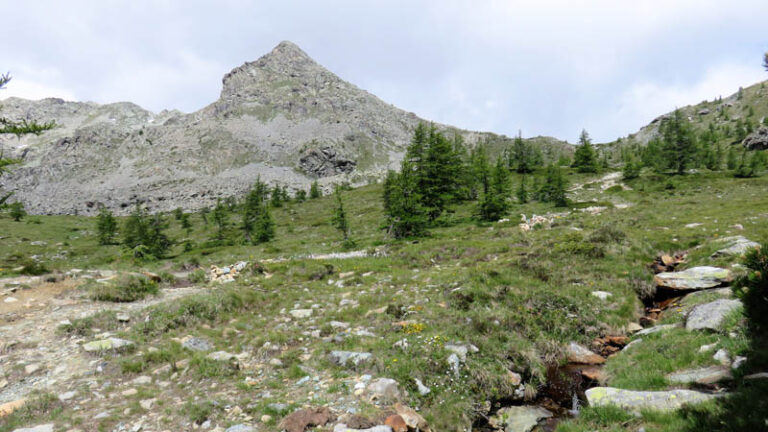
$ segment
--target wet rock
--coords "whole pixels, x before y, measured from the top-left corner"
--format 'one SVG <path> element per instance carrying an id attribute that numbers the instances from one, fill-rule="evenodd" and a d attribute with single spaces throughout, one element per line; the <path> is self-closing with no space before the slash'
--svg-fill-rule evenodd
<path id="1" fill-rule="evenodd" d="M 357 366 L 363 363 L 369 362 L 372 358 L 372 354 L 367 352 L 334 351 L 329 354 L 329 359 L 331 362 L 340 366 L 346 366 L 350 362 L 353 366 Z"/>
<path id="2" fill-rule="evenodd" d="M 749 249 L 760 246 L 759 244 L 742 236 L 734 236 L 720 239 L 718 243 L 722 243 L 725 247 L 717 251 L 711 255 L 712 258 L 716 258 L 722 256 L 740 256 L 745 254 Z"/>
<path id="3" fill-rule="evenodd" d="M 279 429 L 288 432 L 304 432 L 309 426 L 322 426 L 336 419 L 328 407 L 324 407 L 320 408 L 307 408 L 296 411 L 284 418 L 279 425 Z"/>
<path id="4" fill-rule="evenodd" d="M 566 348 L 566 355 L 569 362 L 581 364 L 603 364 L 606 359 L 591 351 L 587 348 L 574 342 L 570 342 Z"/>
<path id="5" fill-rule="evenodd" d="M 384 404 L 393 403 L 401 399 L 401 393 L 397 381 L 389 378 L 380 378 L 373 381 L 366 387 L 366 392 L 370 400 Z"/>
<path id="6" fill-rule="evenodd" d="M 551 412 L 541 407 L 535 406 L 512 406 L 500 409 L 489 421 L 492 426 L 505 432 L 528 432 L 538 425 L 539 421 L 554 416 Z"/>
<path id="7" fill-rule="evenodd" d="M 724 320 L 729 313 L 740 308 L 741 308 L 741 301 L 733 299 L 721 299 L 708 303 L 699 305 L 693 308 L 686 319 L 686 329 L 691 331 L 696 330 L 719 330 Z"/>
<path id="8" fill-rule="evenodd" d="M 585 391 L 589 406 L 601 406 L 614 405 L 629 411 L 636 413 L 646 409 L 665 411 L 677 410 L 685 405 L 699 403 L 714 399 L 716 395 L 696 391 L 679 389 L 664 391 L 637 391 L 606 387 L 595 387 Z"/>
<path id="9" fill-rule="evenodd" d="M 712 366 L 709 367 L 685 370 L 677 372 L 667 375 L 667 379 L 672 383 L 690 384 L 694 383 L 699 384 L 711 384 L 726 380 L 732 379 L 732 376 L 730 368 L 726 366 Z"/>
<path id="10" fill-rule="evenodd" d="M 120 351 L 124 351 L 130 349 L 135 344 L 131 341 L 117 338 L 109 338 L 90 342 L 83 345 L 83 349 L 87 352 Z"/>
<path id="11" fill-rule="evenodd" d="M 215 347 L 207 340 L 202 338 L 190 336 L 185 336 L 181 341 L 181 346 L 189 350 L 203 352 L 212 350 Z"/>
<path id="12" fill-rule="evenodd" d="M 706 266 L 701 266 L 678 272 L 666 272 L 660 273 L 654 276 L 654 281 L 657 287 L 661 287 L 674 290 L 691 290 L 715 288 L 733 281 L 732 273 L 728 269 Z"/>

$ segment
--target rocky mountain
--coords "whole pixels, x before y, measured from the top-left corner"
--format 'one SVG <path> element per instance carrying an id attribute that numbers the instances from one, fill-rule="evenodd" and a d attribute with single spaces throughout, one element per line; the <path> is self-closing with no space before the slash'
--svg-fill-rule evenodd
<path id="1" fill-rule="evenodd" d="M 0 179 L 0 190 L 13 190 L 31 213 L 93 214 L 102 204 L 124 215 L 137 203 L 144 203 L 151 211 L 166 211 L 177 207 L 196 209 L 210 205 L 219 198 L 243 193 L 257 178 L 294 189 L 305 188 L 316 178 L 327 190 L 334 183 L 364 184 L 382 177 L 388 169 L 397 167 L 412 130 L 423 119 L 384 102 L 375 96 L 343 80 L 318 64 L 292 42 L 282 42 L 269 53 L 255 61 L 244 64 L 225 74 L 220 98 L 201 110 L 187 114 L 176 111 L 150 112 L 130 102 L 104 105 L 49 99 L 34 101 L 10 98 L 2 102 L 1 115 L 15 119 L 54 120 L 60 126 L 39 136 L 0 137 L 0 147 L 9 155 L 23 159 L 21 166 Z M 460 133 L 470 145 L 483 140 L 498 144 L 509 139 L 492 134 L 466 131 L 443 125 L 437 125 L 442 131 Z M 535 140 L 544 147 L 568 147 L 564 142 L 540 137 Z"/>

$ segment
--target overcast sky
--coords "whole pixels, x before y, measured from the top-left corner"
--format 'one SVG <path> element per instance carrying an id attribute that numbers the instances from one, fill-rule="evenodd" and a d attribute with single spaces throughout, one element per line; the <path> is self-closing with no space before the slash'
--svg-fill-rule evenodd
<path id="1" fill-rule="evenodd" d="M 380 1 L 351 0 L 265 1 L 228 0 L 208 1 L 120 1 L 0 0 L 0 70 L 12 72 L 14 79 L 0 97 L 18 96 L 33 99 L 54 96 L 70 100 L 108 102 L 131 101 L 153 111 L 175 108 L 187 112 L 198 110 L 218 98 L 223 74 L 268 52 L 283 39 L 293 41 L 330 71 L 390 103 L 431 120 L 466 128 L 514 135 L 521 129 L 524 136 L 549 135 L 574 141 L 583 127 L 598 141 L 608 141 L 635 131 L 655 117 L 677 107 L 728 94 L 768 77 L 761 65 L 762 53 L 768 49 L 768 0 L 627 0 L 494 1 L 490 0 Z"/>

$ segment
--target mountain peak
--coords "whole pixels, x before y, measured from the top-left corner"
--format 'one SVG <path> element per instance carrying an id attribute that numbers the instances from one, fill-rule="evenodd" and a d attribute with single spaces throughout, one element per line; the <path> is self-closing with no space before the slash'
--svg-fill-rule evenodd
<path id="1" fill-rule="evenodd" d="M 269 52 L 253 62 L 247 62 L 226 74 L 223 79 L 222 97 L 228 97 L 240 95 L 247 93 L 247 88 L 252 87 L 264 88 L 263 83 L 272 82 L 294 77 L 314 75 L 318 73 L 327 72 L 323 67 L 318 64 L 305 52 L 297 45 L 289 41 L 282 41 Z"/>

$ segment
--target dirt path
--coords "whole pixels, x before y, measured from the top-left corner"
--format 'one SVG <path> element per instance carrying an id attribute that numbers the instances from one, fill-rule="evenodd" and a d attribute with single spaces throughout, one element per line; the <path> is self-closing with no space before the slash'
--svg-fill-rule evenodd
<path id="1" fill-rule="evenodd" d="M 130 313 L 154 305 L 207 291 L 203 288 L 192 287 L 162 290 L 159 296 L 136 302 L 119 304 L 113 303 L 95 302 L 85 299 L 62 298 L 58 296 L 49 298 L 42 306 L 26 310 L 23 315 L 15 314 L 13 321 L 0 324 L 0 404 L 24 398 L 36 389 L 57 394 L 73 386 L 73 380 L 81 378 L 85 380 L 95 372 L 99 364 L 99 358 L 84 352 L 80 345 L 92 339 L 62 337 L 56 330 L 64 320 L 86 317 L 105 310 Z"/>

